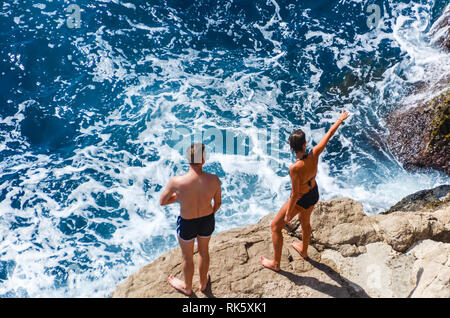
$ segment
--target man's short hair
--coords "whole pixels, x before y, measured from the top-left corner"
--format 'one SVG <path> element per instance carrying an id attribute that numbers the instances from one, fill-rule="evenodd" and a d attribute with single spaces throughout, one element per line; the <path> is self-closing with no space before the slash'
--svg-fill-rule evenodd
<path id="1" fill-rule="evenodd" d="M 205 145 L 202 143 L 195 143 L 188 147 L 186 154 L 186 156 L 190 164 L 202 164 L 205 151 Z"/>

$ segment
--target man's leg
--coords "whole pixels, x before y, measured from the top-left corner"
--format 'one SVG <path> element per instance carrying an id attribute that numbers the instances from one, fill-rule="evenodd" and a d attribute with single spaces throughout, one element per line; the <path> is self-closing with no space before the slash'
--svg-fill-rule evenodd
<path id="1" fill-rule="evenodd" d="M 184 281 L 177 278 L 172 275 L 169 278 L 169 283 L 176 289 L 182 292 L 188 296 L 192 294 L 192 283 L 194 272 L 194 265 L 193 256 L 194 246 L 195 240 L 188 241 L 184 241 L 180 238 L 178 238 L 182 253 L 182 268 Z"/>
<path id="2" fill-rule="evenodd" d="M 272 222 L 271 221 L 272 238 L 274 254 L 274 259 L 272 260 L 266 258 L 261 255 L 261 264 L 265 267 L 269 268 L 276 271 L 280 271 L 280 265 L 282 252 L 283 240 L 282 230 L 286 224 L 284 220 L 288 208 L 289 202 L 289 198 L 283 205 Z"/>
<path id="3" fill-rule="evenodd" d="M 307 258 L 308 257 L 307 252 L 310 240 L 311 234 L 310 216 L 314 208 L 314 205 L 307 209 L 301 208 L 303 207 L 298 207 L 300 210 L 299 217 L 302 229 L 302 242 L 299 243 L 293 242 L 292 245 L 300 254 L 303 258 Z"/>
<path id="4" fill-rule="evenodd" d="M 203 237 L 197 236 L 198 249 L 199 257 L 199 274 L 200 286 L 200 290 L 203 291 L 205 290 L 208 282 L 208 272 L 210 263 L 209 246 L 209 242 L 211 238 L 211 236 L 207 237 Z"/>

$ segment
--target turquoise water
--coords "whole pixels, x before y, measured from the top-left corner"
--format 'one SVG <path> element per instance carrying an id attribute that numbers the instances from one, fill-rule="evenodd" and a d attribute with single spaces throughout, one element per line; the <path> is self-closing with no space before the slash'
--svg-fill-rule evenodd
<path id="1" fill-rule="evenodd" d="M 407 172 L 385 146 L 385 117 L 411 92 L 418 81 L 450 72 L 449 56 L 428 44 L 427 31 L 445 6 L 446 1 L 194 1 L 18 1 L 2 1 L 0 57 L 0 297 L 106 297 L 122 279 L 176 245 L 175 226 L 178 206 L 159 207 L 158 201 L 161 191 L 171 176 L 185 172 L 189 168 L 180 150 L 194 140 L 208 143 L 208 160 L 204 170 L 219 175 L 222 181 L 223 204 L 216 217 L 216 232 L 256 222 L 267 213 L 276 212 L 289 195 L 288 167 L 294 159 L 286 141 L 290 132 L 299 127 L 307 133 L 308 149 L 315 145 L 344 107 L 353 114 L 331 141 L 320 162 L 317 180 L 322 200 L 345 196 L 361 201 L 367 214 L 379 213 L 410 193 L 449 182 L 445 174 L 435 171 Z M 374 22 L 370 4 L 380 7 L 380 19 Z M 75 10 L 66 11 L 72 3 L 81 9 L 78 21 Z"/>

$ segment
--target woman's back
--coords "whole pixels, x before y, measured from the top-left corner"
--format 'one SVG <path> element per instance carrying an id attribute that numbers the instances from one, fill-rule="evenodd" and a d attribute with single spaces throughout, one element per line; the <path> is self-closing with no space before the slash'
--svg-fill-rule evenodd
<path id="1" fill-rule="evenodd" d="M 297 181 L 297 186 L 293 188 L 298 189 L 298 194 L 302 194 L 306 193 L 316 185 L 315 177 L 317 173 L 318 159 L 318 155 L 315 157 L 313 152 L 306 154 L 302 159 L 298 159 L 290 168 L 291 179 Z M 292 178 L 294 173 L 298 178 Z"/>

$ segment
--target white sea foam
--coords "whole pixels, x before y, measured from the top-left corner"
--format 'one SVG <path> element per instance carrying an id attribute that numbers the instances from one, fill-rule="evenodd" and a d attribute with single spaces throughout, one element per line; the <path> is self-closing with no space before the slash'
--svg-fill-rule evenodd
<path id="1" fill-rule="evenodd" d="M 247 67 L 225 76 L 226 69 L 218 69 L 214 72 L 193 72 L 186 66 L 201 60 L 207 63 L 216 63 L 219 56 L 227 57 L 227 52 L 206 53 L 191 48 L 170 56 L 156 56 L 146 49 L 136 64 L 156 68 L 157 73 L 137 74 L 127 57 L 105 40 L 105 26 L 76 40 L 74 44 L 92 68 L 92 76 L 96 84 L 134 80 L 117 98 L 123 98 L 123 104 L 98 121 L 95 111 L 86 111 L 83 115 L 86 125 L 79 131 L 80 137 L 98 137 L 100 142 L 75 150 L 69 162 L 49 156 L 25 152 L 0 162 L 0 172 L 11 174 L 17 172 L 21 174 L 17 181 L 0 183 L 0 193 L 7 192 L 0 204 L 0 256 L 2 261 L 15 261 L 15 267 L 0 285 L 0 296 L 9 292 L 32 297 L 103 297 L 108 295 L 119 281 L 176 244 L 175 219 L 178 214 L 178 206 L 159 207 L 158 200 L 163 187 L 171 176 L 187 171 L 187 163 L 177 149 L 169 144 L 172 132 L 180 125 L 190 130 L 186 137 L 199 138 L 193 133 L 205 131 L 210 127 L 249 139 L 252 146 L 246 155 L 218 152 L 209 153 L 206 170 L 220 173 L 224 198 L 222 207 L 217 214 L 216 232 L 255 222 L 270 212 L 276 212 L 290 195 L 290 182 L 287 170 L 294 159 L 285 140 L 281 140 L 281 148 L 269 153 L 261 137 L 273 130 L 286 137 L 299 123 L 286 117 L 272 115 L 283 111 L 278 101 L 281 96 L 293 101 L 294 112 L 300 116 L 314 118 L 301 127 L 308 137 L 308 148 L 320 141 L 328 126 L 336 119 L 341 109 L 329 107 L 316 115 L 315 107 L 321 106 L 320 80 L 326 70 L 321 69 L 316 53 L 327 46 L 333 53 L 336 65 L 340 70 L 348 69 L 357 73 L 362 71 L 352 64 L 355 52 L 373 52 L 387 39 L 407 55 L 407 59 L 389 67 L 378 82 L 368 84 L 377 94 L 368 96 L 366 85 L 350 91 L 345 107 L 353 113 L 331 142 L 337 142 L 336 150 L 327 149 L 319 164 L 317 179 L 322 200 L 345 196 L 361 201 L 366 213 L 378 213 L 406 195 L 425 188 L 431 188 L 447 181 L 440 173 L 405 172 L 392 156 L 382 148 L 376 151 L 359 141 L 364 138 L 370 141 L 373 123 L 384 123 L 377 106 L 388 107 L 392 100 L 403 96 L 405 81 L 397 72 L 401 69 L 409 82 L 425 78 L 432 65 L 440 65 L 438 71 L 448 71 L 448 60 L 422 36 L 429 22 L 430 2 L 412 5 L 414 14 L 402 13 L 407 7 L 392 1 L 393 17 L 384 17 L 377 29 L 358 36 L 348 44 L 344 34 L 330 30 L 306 32 L 305 39 L 322 38 L 323 42 L 310 44 L 299 53 L 312 78 L 304 85 L 294 83 L 294 92 L 284 96 L 281 89 L 283 81 L 272 79 L 265 71 L 272 69 L 287 71 L 280 61 L 286 56 L 273 28 L 281 28 L 283 33 L 295 36 L 281 17 L 278 4 L 272 0 L 273 10 L 269 19 L 253 25 L 275 49 L 266 56 L 248 54 L 242 63 Z M 0 123 L 13 127 L 11 131 L 2 131 L 0 149 L 9 149 L 8 142 L 19 141 L 26 149 L 27 143 L 21 135 L 19 124 L 27 107 L 38 102 L 30 100 L 19 105 L 16 114 L 0 119 Z M 125 144 L 139 148 L 138 153 L 114 147 L 110 140 L 117 134 L 114 129 L 139 127 L 136 139 L 127 139 Z M 104 222 L 117 228 L 110 237 L 103 237 L 88 225 Z M 165 28 L 151 28 L 142 23 L 126 19 L 131 27 L 153 33 L 167 32 Z M 100 195 L 111 195 L 117 202 L 117 207 L 103 206 L 96 198 Z M 50 271 L 60 268 L 65 285 L 55 287 L 55 274 Z M 17 217 L 26 218 L 28 226 L 10 230 Z M 347 156 L 349 165 L 337 171 L 334 160 Z M 82 232 L 70 217 L 81 217 L 86 223 Z M 346 131 L 351 124 L 361 128 L 353 136 Z M 83 243 L 84 235 L 94 235 L 98 241 Z M 120 208 L 127 212 L 128 217 L 112 217 Z M 72 232 L 64 234 L 60 229 L 63 220 Z M 97 172 L 109 182 L 94 177 L 89 170 Z M 182 20 L 172 11 L 172 20 Z M 394 33 L 387 32 L 388 25 L 393 25 Z M 304 18 L 310 18 L 307 10 L 301 13 Z M 159 81 L 161 90 L 152 90 Z M 99 209 L 107 216 L 95 215 Z M 320 27 L 320 20 L 310 23 Z M 18 197 L 21 207 L 14 207 Z M 52 182 L 61 183 L 59 187 L 53 187 Z M 138 159 L 142 164 L 129 164 Z M 58 199 L 58 195 L 66 195 L 64 200 Z M 35 202 L 25 208 L 26 202 Z"/>

